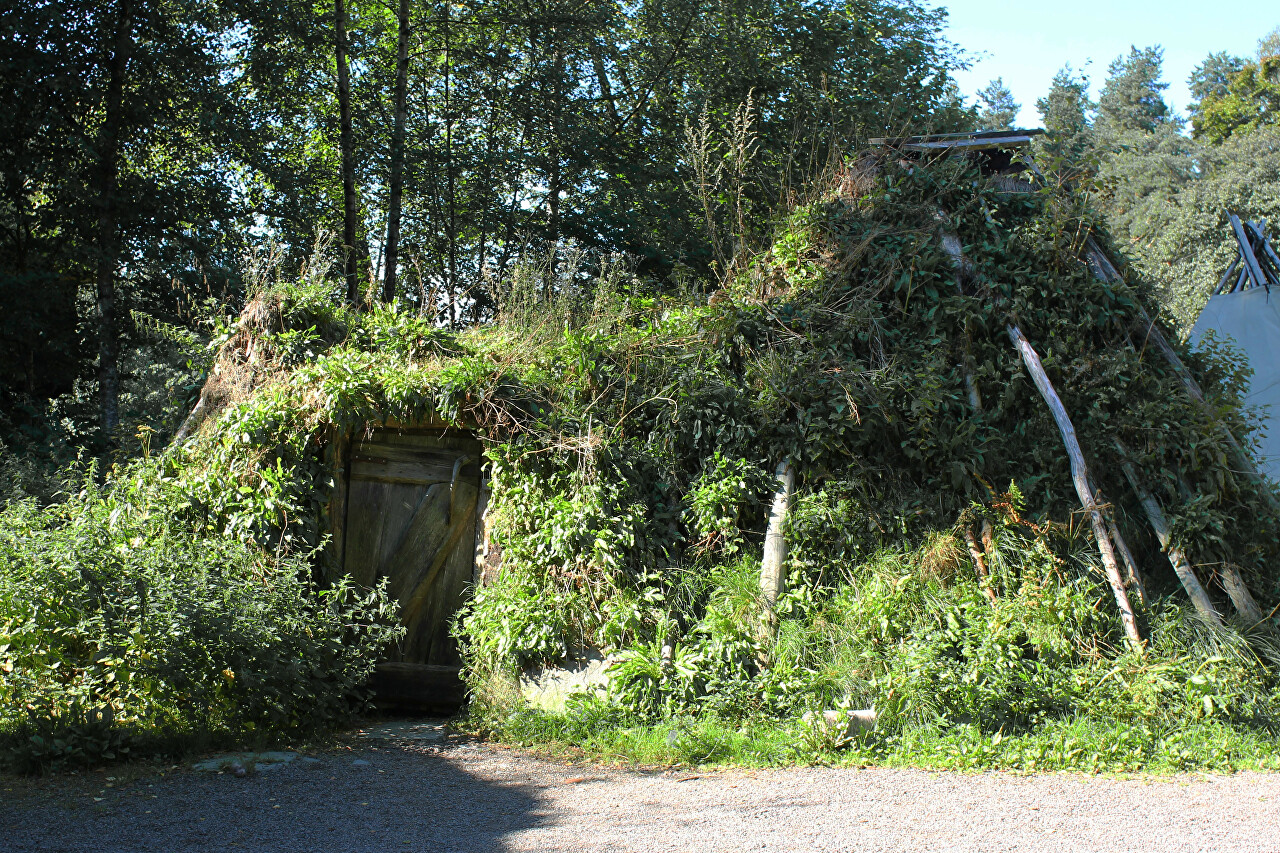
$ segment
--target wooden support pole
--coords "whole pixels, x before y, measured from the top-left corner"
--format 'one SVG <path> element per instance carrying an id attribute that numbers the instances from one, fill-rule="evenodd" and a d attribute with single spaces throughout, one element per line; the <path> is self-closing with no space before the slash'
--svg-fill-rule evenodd
<path id="1" fill-rule="evenodd" d="M 775 473 L 778 483 L 769 514 L 761 570 L 760 585 L 768 619 L 772 621 L 777 600 L 783 590 L 785 566 L 788 548 L 784 533 L 784 527 L 795 487 L 795 470 L 789 460 L 784 459 L 778 465 Z"/>
<path id="2" fill-rule="evenodd" d="M 1238 613 L 1247 621 L 1254 624 L 1261 622 L 1265 618 L 1261 609 L 1253 597 L 1243 579 L 1237 566 L 1231 563 L 1226 563 L 1221 570 L 1221 576 L 1224 588 Z"/>
<path id="3" fill-rule="evenodd" d="M 1039 356 L 1018 327 L 1011 323 L 1007 328 L 1007 332 L 1053 417 L 1057 425 L 1070 461 L 1073 483 L 1083 506 L 1089 516 L 1102 561 L 1120 613 L 1121 620 L 1127 639 L 1136 650 L 1142 648 L 1142 641 L 1111 540 L 1103 517 L 1089 484 L 1088 468 L 1071 420 L 1044 370 Z"/>
<path id="4" fill-rule="evenodd" d="M 1265 255 L 1270 261 L 1274 269 L 1277 276 L 1280 276 L 1280 256 L 1277 255 L 1262 229 L 1258 228 L 1258 232 L 1262 239 L 1262 248 Z M 1280 284 L 1280 280 L 1273 278 L 1274 282 Z"/>
<path id="5" fill-rule="evenodd" d="M 1245 267 L 1249 272 L 1255 287 L 1268 287 L 1268 281 L 1260 266 L 1244 227 L 1238 217 L 1234 213 L 1229 213 L 1229 220 L 1240 246 L 1240 251 L 1244 261 Z"/>
<path id="6" fill-rule="evenodd" d="M 1216 626 L 1221 626 L 1221 618 L 1204 588 L 1197 578 L 1184 552 L 1173 544 L 1171 538 L 1171 527 L 1157 500 L 1146 488 L 1138 476 L 1122 444 L 1117 439 L 1115 443 L 1120 456 L 1122 470 L 1142 505 L 1150 523 L 1178 578 L 1196 610 L 1205 621 Z"/>
<path id="7" fill-rule="evenodd" d="M 1135 594 L 1140 605 L 1146 606 L 1147 598 L 1145 587 L 1135 560 L 1113 517 L 1107 516 L 1109 532 L 1124 563 L 1128 574 L 1128 580 Z"/>
<path id="8" fill-rule="evenodd" d="M 1227 561 L 1222 566 L 1219 574 L 1223 587 L 1237 612 L 1247 620 L 1255 623 L 1263 619 L 1262 611 L 1250 592 L 1241 575 L 1237 566 Z M 1178 480 L 1180 489 L 1185 499 L 1190 500 L 1194 493 L 1186 479 L 1180 474 Z"/>
<path id="9" fill-rule="evenodd" d="M 1139 604 L 1145 605 L 1147 598 L 1144 584 L 1135 559 L 1124 538 L 1112 511 L 1104 513 L 1110 535 L 1120 558 L 1126 570 L 1126 589 L 1132 590 L 1136 595 Z M 1089 483 L 1097 501 L 1104 507 L 1108 504 L 1096 482 L 1090 479 Z"/>
<path id="10" fill-rule="evenodd" d="M 975 566 L 975 570 L 985 593 L 992 604 L 996 603 L 997 597 L 990 584 L 990 577 L 983 553 L 978 546 L 977 540 L 969 526 L 965 525 L 962 529 L 962 533 Z"/>
<path id="11" fill-rule="evenodd" d="M 1236 256 L 1232 261 L 1226 271 L 1221 278 L 1219 283 L 1215 289 L 1214 294 L 1219 294 L 1231 291 L 1225 291 L 1224 289 L 1235 273 L 1241 261 L 1241 256 L 1238 252 Z"/>

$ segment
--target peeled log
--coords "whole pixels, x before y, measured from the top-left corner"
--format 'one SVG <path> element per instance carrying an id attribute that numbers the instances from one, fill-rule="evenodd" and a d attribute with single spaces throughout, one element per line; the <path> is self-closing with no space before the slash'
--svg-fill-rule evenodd
<path id="1" fill-rule="evenodd" d="M 1239 569 L 1235 564 L 1228 562 L 1221 567 L 1220 574 L 1222 585 L 1237 612 L 1248 621 L 1259 622 L 1264 618 L 1261 608 L 1257 604 L 1240 574 Z M 1188 498 L 1193 492 L 1184 477 L 1180 473 L 1179 478 L 1179 487 Z"/>
<path id="2" fill-rule="evenodd" d="M 783 575 L 788 549 L 784 534 L 784 527 L 795 485 L 795 469 L 787 459 L 778 464 L 775 474 L 778 481 L 778 487 L 771 506 L 765 540 L 760 579 L 761 590 L 767 612 L 771 617 L 778 598 L 782 591 L 784 579 Z"/>
<path id="3" fill-rule="evenodd" d="M 1047 405 L 1057 425 L 1070 461 L 1073 483 L 1083 506 L 1088 513 L 1108 579 L 1119 610 L 1126 637 L 1135 648 L 1141 648 L 1142 642 L 1113 546 L 1102 515 L 1089 484 L 1088 469 L 1072 423 L 1061 401 L 1048 378 L 1037 353 L 1017 326 L 1010 323 L 1007 332 Z"/>
<path id="4" fill-rule="evenodd" d="M 1204 620 L 1216 626 L 1221 626 L 1221 618 L 1204 588 L 1196 577 L 1187 558 L 1180 548 L 1172 545 L 1171 536 L 1171 527 L 1158 502 L 1140 480 L 1132 464 L 1126 457 L 1123 446 L 1117 440 L 1116 445 L 1121 454 L 1121 467 L 1144 509 L 1160 544 L 1164 548 L 1172 567 L 1197 611 Z"/>
<path id="5" fill-rule="evenodd" d="M 1250 593 L 1238 569 L 1235 565 L 1228 563 L 1223 568 L 1221 572 L 1223 586 L 1237 611 L 1247 620 L 1254 623 L 1261 622 L 1265 618 L 1263 612 Z"/>

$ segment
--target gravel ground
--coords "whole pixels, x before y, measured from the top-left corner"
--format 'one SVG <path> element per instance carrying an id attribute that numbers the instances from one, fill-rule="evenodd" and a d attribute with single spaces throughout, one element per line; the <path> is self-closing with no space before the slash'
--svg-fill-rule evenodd
<path id="1" fill-rule="evenodd" d="M 1065 851 L 1169 853 L 1176 851 L 1280 851 L 1280 775 L 1189 776 L 1149 779 L 1120 779 L 1059 775 L 958 774 L 876 769 L 803 769 L 770 771 L 636 772 L 551 762 L 495 747 L 451 738 L 403 739 L 394 733 L 354 738 L 342 747 L 313 751 L 245 775 L 178 769 L 120 769 L 34 781 L 0 777 L 0 851 L 156 851 L 178 853 L 212 848 L 267 851 L 706 851 L 758 849 L 784 851 Z"/>

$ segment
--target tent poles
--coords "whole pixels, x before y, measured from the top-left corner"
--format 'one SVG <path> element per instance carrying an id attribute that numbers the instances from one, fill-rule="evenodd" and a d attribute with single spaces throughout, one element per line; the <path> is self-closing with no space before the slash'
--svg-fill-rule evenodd
<path id="1" fill-rule="evenodd" d="M 1240 250 L 1244 260 L 1245 267 L 1249 272 L 1255 287 L 1269 287 L 1269 282 L 1262 270 L 1244 227 L 1238 217 L 1233 213 L 1228 213 L 1229 219 L 1240 246 Z"/>
<path id="2" fill-rule="evenodd" d="M 1215 295 L 1227 292 L 1231 292 L 1235 289 L 1233 286 L 1232 291 L 1224 291 L 1225 286 L 1235 273 L 1241 261 L 1241 254 L 1238 252 L 1221 278 L 1214 292 Z"/>

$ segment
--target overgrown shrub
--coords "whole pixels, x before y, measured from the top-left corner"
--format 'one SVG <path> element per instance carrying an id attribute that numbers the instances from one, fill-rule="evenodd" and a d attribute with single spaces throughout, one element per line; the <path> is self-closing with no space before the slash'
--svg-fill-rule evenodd
<path id="1" fill-rule="evenodd" d="M 0 743 L 5 761 L 27 771 L 113 758 L 132 743 L 144 748 L 184 737 L 265 740 L 313 733 L 345 720 L 362 706 L 364 683 L 382 649 L 397 637 L 394 609 L 382 590 L 358 590 L 345 580 L 323 590 L 313 585 L 306 555 L 276 558 L 236 538 L 193 535 L 184 523 L 174 487 L 140 475 L 103 491 L 89 483 L 64 503 L 43 509 L 26 500 L 0 511 Z"/>

